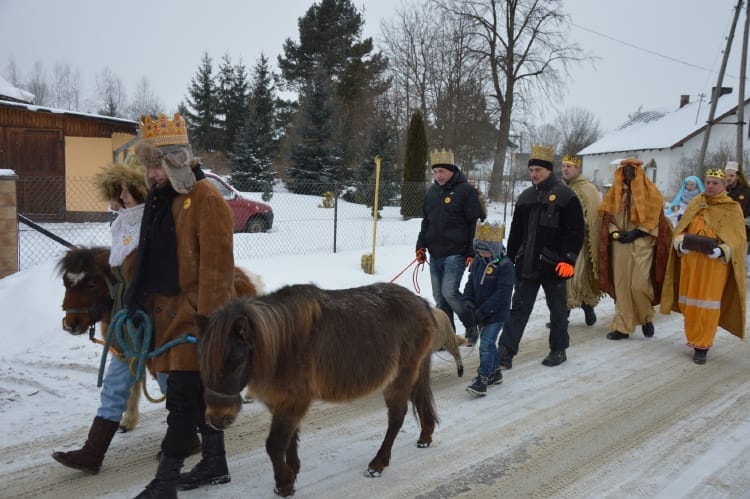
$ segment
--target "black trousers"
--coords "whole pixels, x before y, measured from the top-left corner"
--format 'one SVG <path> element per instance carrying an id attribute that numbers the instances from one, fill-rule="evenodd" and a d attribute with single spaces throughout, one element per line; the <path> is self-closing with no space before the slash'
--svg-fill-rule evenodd
<path id="1" fill-rule="evenodd" d="M 514 356 L 518 352 L 520 343 L 531 313 L 533 309 L 540 286 L 543 288 L 550 314 L 551 327 L 549 334 L 549 344 L 550 350 L 566 350 L 569 346 L 567 298 L 566 281 L 550 273 L 543 277 L 537 278 L 517 279 L 514 288 L 509 316 L 504 326 L 499 343 L 507 348 Z"/>
<path id="2" fill-rule="evenodd" d="M 205 423 L 205 402 L 203 396 L 203 388 L 199 372 L 193 371 L 171 371 L 167 379 L 166 407 L 168 411 L 167 422 L 168 428 L 161 445 L 162 452 L 166 456 L 183 459 L 189 455 L 197 430 L 204 436 L 221 432 L 212 428 Z"/>

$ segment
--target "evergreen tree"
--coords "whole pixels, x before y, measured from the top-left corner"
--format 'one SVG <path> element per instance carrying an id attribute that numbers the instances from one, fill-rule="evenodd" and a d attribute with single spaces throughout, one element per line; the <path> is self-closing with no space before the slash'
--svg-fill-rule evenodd
<path id="1" fill-rule="evenodd" d="M 374 159 L 377 154 L 382 158 L 380 175 L 378 199 L 378 212 L 384 206 L 392 204 L 399 194 L 400 182 L 400 176 L 396 168 L 397 149 L 396 130 L 381 118 L 370 128 L 370 136 L 368 142 L 366 157 L 355 174 L 360 184 L 352 201 L 365 204 L 369 207 L 373 207 L 374 201 L 376 178 L 376 165 Z"/>
<path id="2" fill-rule="evenodd" d="M 290 192 L 319 195 L 327 191 L 335 191 L 338 180 L 346 178 L 341 153 L 342 149 L 334 118 L 336 110 L 325 74 L 321 70 L 302 96 L 295 131 L 299 139 L 291 148 L 290 163 L 286 170 L 289 180 L 287 186 Z"/>
<path id="3" fill-rule="evenodd" d="M 337 113 L 334 117 L 342 134 L 344 165 L 357 165 L 365 158 L 370 116 L 374 114 L 376 97 L 386 90 L 388 83 L 382 76 L 387 66 L 387 61 L 380 52 L 374 53 L 372 38 L 362 39 L 363 18 L 350 0 L 322 0 L 309 8 L 304 17 L 299 19 L 299 44 L 288 38 L 284 44 L 284 57 L 279 56 L 278 60 L 282 76 L 290 89 L 298 91 L 310 83 L 318 71 L 323 70 L 332 81 Z"/>
<path id="4" fill-rule="evenodd" d="M 186 120 L 192 147 L 198 151 L 214 151 L 220 146 L 219 139 L 217 117 L 218 102 L 215 93 L 215 84 L 213 78 L 212 60 L 205 51 L 197 74 L 191 81 L 188 91 L 189 95 L 186 99 L 186 103 L 181 103 L 180 108 L 182 113 Z"/>
<path id="5" fill-rule="evenodd" d="M 234 149 L 234 144 L 239 130 L 242 126 L 249 112 L 248 99 L 248 85 L 246 68 L 241 63 L 233 67 L 229 54 L 224 54 L 216 79 L 217 111 L 217 125 L 219 129 L 219 149 L 231 153 Z"/>
<path id="6" fill-rule="evenodd" d="M 425 127 L 421 112 L 415 111 L 412 115 L 407 133 L 405 156 L 404 162 L 403 181 L 401 192 L 401 215 L 406 219 L 421 217 L 425 191 L 427 157 L 429 149 Z"/>
<path id="7" fill-rule="evenodd" d="M 243 126 L 239 129 L 233 153 L 229 154 L 232 172 L 232 181 L 238 189 L 246 191 L 264 191 L 263 199 L 269 201 L 272 194 L 271 188 L 274 175 L 271 169 L 273 159 L 278 149 L 278 144 L 275 132 L 275 101 L 273 76 L 269 68 L 268 59 L 262 54 L 255 68 L 249 100 L 250 104 L 248 116 Z"/>

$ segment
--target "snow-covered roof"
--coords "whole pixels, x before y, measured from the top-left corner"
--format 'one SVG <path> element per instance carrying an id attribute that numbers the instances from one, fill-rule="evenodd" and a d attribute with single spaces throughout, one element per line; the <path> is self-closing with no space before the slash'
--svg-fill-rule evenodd
<path id="1" fill-rule="evenodd" d="M 33 101 L 34 95 L 31 93 L 21 89 L 17 88 L 12 85 L 0 75 L 0 97 L 4 96 L 26 102 L 30 103 Z"/>
<path id="2" fill-rule="evenodd" d="M 40 106 L 18 102 L 3 100 L 0 96 L 0 105 L 10 107 L 14 107 L 22 109 L 26 109 L 33 112 L 45 112 L 55 114 L 59 114 L 71 116 L 75 116 L 98 119 L 98 120 L 121 123 L 131 125 L 138 125 L 138 122 L 130 119 L 121 118 L 90 113 L 80 112 L 63 109 Z"/>
<path id="3" fill-rule="evenodd" d="M 586 155 L 673 148 L 681 145 L 701 131 L 705 127 L 710 109 L 710 102 L 691 102 L 671 112 L 664 113 L 660 111 L 646 112 L 636 120 L 631 120 L 618 129 L 606 135 L 597 141 L 578 152 L 579 155 Z M 737 106 L 737 95 L 728 94 L 721 97 L 717 103 L 714 120 L 719 120 L 734 112 Z M 660 113 L 664 115 L 657 118 Z"/>

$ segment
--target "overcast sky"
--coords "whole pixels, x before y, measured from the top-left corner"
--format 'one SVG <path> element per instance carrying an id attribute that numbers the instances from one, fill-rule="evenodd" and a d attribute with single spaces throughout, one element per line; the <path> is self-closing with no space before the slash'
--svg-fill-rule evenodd
<path id="1" fill-rule="evenodd" d="M 313 2 L 309 0 L 178 0 L 130 0 L 123 3 L 99 0 L 0 0 L 0 73 L 4 73 L 11 58 L 25 77 L 36 60 L 50 73 L 55 63 L 66 63 L 80 71 L 84 95 L 92 95 L 96 76 L 107 66 L 122 79 L 131 94 L 144 75 L 169 112 L 175 110 L 197 70 L 204 50 L 213 58 L 215 69 L 224 53 L 252 68 L 262 52 L 274 63 L 286 38 L 298 39 L 297 22 Z M 563 7 L 572 17 L 571 39 L 596 59 L 594 64 L 581 64 L 572 68 L 565 101 L 549 105 L 549 116 L 540 117 L 536 122 L 551 121 L 559 111 L 575 106 L 589 110 L 598 118 L 604 131 L 617 127 L 636 109 L 676 109 L 681 94 L 689 94 L 694 101 L 715 84 L 736 0 L 564 0 Z M 378 40 L 381 20 L 392 19 L 403 0 L 357 0 L 354 5 L 364 10 L 365 34 Z M 737 92 L 742 29 L 745 17 L 743 11 L 723 86 L 733 86 Z"/>

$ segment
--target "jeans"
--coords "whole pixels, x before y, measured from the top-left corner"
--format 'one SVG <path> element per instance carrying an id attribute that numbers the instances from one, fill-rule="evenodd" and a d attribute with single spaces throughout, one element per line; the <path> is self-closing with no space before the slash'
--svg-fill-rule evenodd
<path id="1" fill-rule="evenodd" d="M 480 334 L 479 351 L 480 364 L 477 370 L 478 374 L 482 376 L 489 377 L 495 369 L 499 369 L 500 365 L 500 359 L 497 344 L 498 336 L 503 325 L 503 322 L 493 322 L 485 325 Z"/>
<path id="2" fill-rule="evenodd" d="M 129 363 L 121 360 L 116 355 L 109 355 L 109 366 L 103 379 L 100 397 L 100 405 L 97 411 L 97 416 L 119 423 L 125 410 L 126 410 L 131 388 L 135 382 L 135 377 L 130 373 Z"/>
<path id="3" fill-rule="evenodd" d="M 430 262 L 430 272 L 433 295 L 436 305 L 448 315 L 455 330 L 453 312 L 457 314 L 465 326 L 473 325 L 471 319 L 465 316 L 468 302 L 460 292 L 459 288 L 465 269 L 465 258 L 461 255 L 450 255 L 443 257 L 431 257 Z"/>
<path id="4" fill-rule="evenodd" d="M 102 388 L 100 396 L 100 405 L 97 411 L 97 416 L 116 422 L 120 422 L 123 414 L 126 410 L 132 387 L 135 382 L 135 378 L 130 370 L 130 363 L 120 360 L 116 355 L 110 355 L 108 368 L 102 381 Z M 157 379 L 161 392 L 165 393 L 166 389 L 167 373 L 157 373 Z M 149 374 L 144 373 L 144 376 Z"/>
<path id="5" fill-rule="evenodd" d="M 550 350 L 566 350 L 569 345 L 566 281 L 550 273 L 549 275 L 538 279 L 518 279 L 515 284 L 512 299 L 510 313 L 500 338 L 500 344 L 506 347 L 513 355 L 517 354 L 524 331 L 535 303 L 537 294 L 540 286 L 544 289 L 546 302 L 550 312 L 550 321 L 549 344 Z"/>

